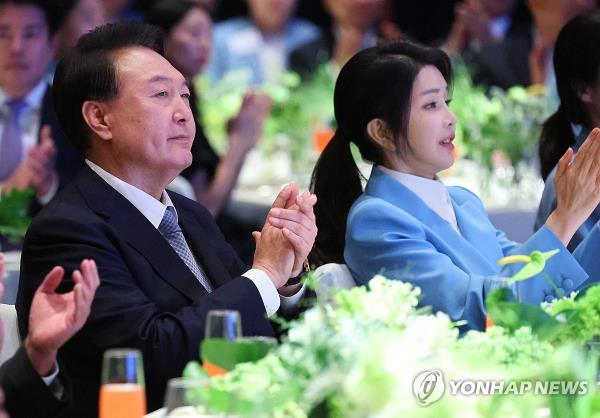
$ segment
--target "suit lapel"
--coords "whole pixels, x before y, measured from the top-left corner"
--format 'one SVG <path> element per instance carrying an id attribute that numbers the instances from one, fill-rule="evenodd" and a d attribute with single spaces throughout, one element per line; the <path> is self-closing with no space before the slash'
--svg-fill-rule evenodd
<path id="1" fill-rule="evenodd" d="M 482 265 L 495 269 L 481 251 L 481 247 L 485 245 L 483 241 L 489 239 L 483 232 L 479 222 L 472 223 L 473 214 L 479 215 L 470 202 L 457 202 L 451 193 L 451 197 L 460 233 L 456 232 L 452 226 L 428 206 L 413 192 L 399 182 L 376 167 L 374 167 L 365 192 L 371 195 L 381 198 L 408 213 L 418 219 L 438 242 L 431 242 L 435 245 L 442 243 L 450 250 L 454 261 L 457 265 L 468 266 L 472 271 L 481 269 L 472 267 Z"/>
<path id="2" fill-rule="evenodd" d="M 497 268 L 493 262 L 503 256 L 499 250 L 496 241 L 495 228 L 490 228 L 491 224 L 487 216 L 483 213 L 470 201 L 459 202 L 453 197 L 451 192 L 452 201 L 459 229 L 465 240 L 469 243 L 480 259 L 488 264 L 493 268 Z"/>
<path id="3" fill-rule="evenodd" d="M 142 255 L 158 274 L 164 280 L 190 299 L 195 299 L 207 292 L 193 274 L 156 228 L 125 198 L 90 169 L 86 165 L 78 179 L 78 187 L 91 209 L 107 219 L 107 223 L 114 229 L 121 238 Z"/>

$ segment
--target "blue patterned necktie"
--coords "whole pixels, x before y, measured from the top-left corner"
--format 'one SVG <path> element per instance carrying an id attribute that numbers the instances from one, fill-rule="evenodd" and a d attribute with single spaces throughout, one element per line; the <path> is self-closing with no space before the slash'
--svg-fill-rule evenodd
<path id="1" fill-rule="evenodd" d="M 178 224 L 177 217 L 174 207 L 168 205 L 158 229 L 164 237 L 186 265 L 191 271 L 202 285 L 209 293 L 213 290 L 210 282 L 201 268 L 196 261 L 186 241 L 182 231 Z"/>
<path id="2" fill-rule="evenodd" d="M 26 105 L 22 99 L 11 99 L 7 104 L 9 111 L 5 122 L 0 144 L 0 181 L 4 181 L 11 175 L 21 162 L 22 158 L 23 149 L 21 127 L 19 122 L 20 116 Z"/>

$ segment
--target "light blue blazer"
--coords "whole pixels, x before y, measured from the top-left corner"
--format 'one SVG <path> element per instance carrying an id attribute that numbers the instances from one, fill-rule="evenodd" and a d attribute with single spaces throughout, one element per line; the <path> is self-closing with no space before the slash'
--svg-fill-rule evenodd
<path id="1" fill-rule="evenodd" d="M 509 277 L 521 268 L 522 264 L 514 264 L 499 268 L 496 263 L 502 257 L 513 254 L 528 254 L 534 250 L 546 251 L 556 249 L 561 251 L 547 262 L 545 272 L 554 280 L 561 293 L 567 294 L 588 282 L 588 276 L 598 278 L 600 246 L 600 232 L 597 225 L 572 255 L 548 227 L 543 227 L 523 244 L 514 243 L 492 225 L 479 198 L 462 187 L 448 187 L 456 217 L 460 234 L 410 190 L 375 166 L 364 192 L 351 208 L 348 218 L 344 258 L 357 283 L 365 284 L 376 274 L 380 273 L 391 279 L 404 280 L 422 288 L 421 306 L 431 306 L 434 312 L 443 311 L 454 320 L 467 320 L 466 329 L 484 329 L 486 312 L 484 304 L 490 276 L 501 274 Z M 524 302 L 535 304 L 554 299 L 556 295 L 554 289 L 544 276 L 539 275 L 518 284 L 521 297 Z"/>

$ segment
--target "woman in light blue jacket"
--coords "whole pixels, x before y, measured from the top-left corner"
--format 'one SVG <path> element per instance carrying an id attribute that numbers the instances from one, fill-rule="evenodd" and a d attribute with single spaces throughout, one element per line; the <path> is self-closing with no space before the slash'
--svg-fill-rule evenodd
<path id="1" fill-rule="evenodd" d="M 593 162 L 600 159 L 600 130 L 593 130 L 575 160 L 569 149 L 560 160 L 556 178 L 558 205 L 544 226 L 523 245 L 514 243 L 492 225 L 479 198 L 464 188 L 444 186 L 436 175 L 454 163 L 453 142 L 457 120 L 448 107 L 451 67 L 447 55 L 440 50 L 399 41 L 360 51 L 342 69 L 335 87 L 334 104 L 338 128 L 334 137 L 322 154 L 313 172 L 313 189 L 319 199 L 315 209 L 319 231 L 313 256 L 319 262 L 346 262 L 358 284 L 365 284 L 378 272 L 389 278 L 408 281 L 422 288 L 422 304 L 447 313 L 453 320 L 467 320 L 466 328 L 483 329 L 485 321 L 485 299 L 492 275 L 511 275 L 518 266 L 498 267 L 497 260 L 509 254 L 528 254 L 534 250 L 561 250 L 546 264 L 546 272 L 555 280 L 559 296 L 568 293 L 597 277 L 598 263 L 595 259 L 600 249 L 600 232 L 597 227 L 572 255 L 565 247 L 574 233 L 600 201 L 600 165 Z M 519 284 L 521 297 L 525 302 L 537 303 L 557 297 L 557 292 L 541 274 Z M 352 156 L 350 144 L 356 145 L 363 158 L 375 164 L 363 193 L 360 173 Z"/>

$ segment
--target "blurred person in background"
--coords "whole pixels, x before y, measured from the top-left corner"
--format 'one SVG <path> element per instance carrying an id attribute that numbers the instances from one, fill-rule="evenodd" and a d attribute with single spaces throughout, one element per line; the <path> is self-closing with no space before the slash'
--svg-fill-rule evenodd
<path id="1" fill-rule="evenodd" d="M 531 13 L 535 26 L 535 39 L 529 55 L 529 67 L 531 84 L 545 85 L 550 91 L 551 98 L 558 104 L 558 95 L 556 89 L 556 82 L 552 65 L 554 44 L 561 29 L 570 19 L 579 14 L 598 7 L 598 0 L 526 0 L 527 6 Z"/>
<path id="2" fill-rule="evenodd" d="M 247 0 L 250 16 L 237 18 L 222 22 L 215 26 L 213 53 L 206 70 L 214 83 L 220 80 L 229 72 L 246 69 L 250 75 L 249 84 L 258 85 L 268 82 L 277 81 L 281 74 L 289 68 L 289 55 L 295 49 L 319 37 L 319 29 L 314 25 L 308 22 L 294 18 L 296 0 Z"/>
<path id="3" fill-rule="evenodd" d="M 14 189 L 33 189 L 35 196 L 30 207 L 30 215 L 34 214 L 52 199 L 59 187 L 67 183 L 76 173 L 83 161 L 63 132 L 56 116 L 47 77 L 47 70 L 57 43 L 56 33 L 64 18 L 64 12 L 53 3 L 41 0 L 0 0 L 0 193 L 7 193 Z M 11 246 L 0 236 L 0 242 L 5 250 Z"/>
<path id="4" fill-rule="evenodd" d="M 104 8 L 102 0 L 56 0 L 59 5 L 68 13 L 63 23 L 57 32 L 56 36 L 57 40 L 57 47 L 54 61 L 59 61 L 70 49 L 74 47 L 79 37 L 93 29 L 105 23 L 106 19 Z"/>
<path id="5" fill-rule="evenodd" d="M 291 68 L 305 78 L 311 74 L 323 63 L 329 62 L 338 70 L 349 58 L 362 49 L 374 46 L 382 36 L 378 27 L 383 18 L 386 4 L 385 0 L 322 0 L 323 5 L 332 18 L 332 25 L 330 29 L 323 32 L 320 37 L 298 48 L 292 52 L 290 59 Z"/>
<path id="6" fill-rule="evenodd" d="M 140 10 L 134 7 L 134 0 L 102 0 L 105 12 L 105 17 L 108 22 L 114 22 L 126 20 L 136 21 L 140 21 L 143 19 L 143 15 Z"/>
<path id="7" fill-rule="evenodd" d="M 530 85 L 530 76 L 528 66 L 529 52 L 532 45 L 532 27 L 529 17 L 519 1 L 515 0 L 465 0 L 455 6 L 455 17 L 450 34 L 442 47 L 451 55 L 460 55 L 472 67 L 474 82 L 481 84 L 498 86 L 502 88 L 507 88 L 516 85 Z"/>

